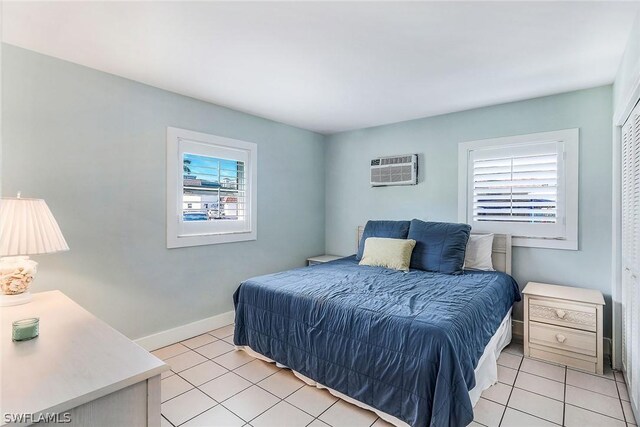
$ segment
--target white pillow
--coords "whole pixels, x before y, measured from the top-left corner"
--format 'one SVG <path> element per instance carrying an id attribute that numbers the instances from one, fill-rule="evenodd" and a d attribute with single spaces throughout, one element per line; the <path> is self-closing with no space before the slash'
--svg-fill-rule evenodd
<path id="1" fill-rule="evenodd" d="M 492 250 L 494 234 L 475 235 L 471 234 L 468 240 L 465 256 L 464 269 L 480 270 L 487 271 L 494 271 L 492 263 Z"/>

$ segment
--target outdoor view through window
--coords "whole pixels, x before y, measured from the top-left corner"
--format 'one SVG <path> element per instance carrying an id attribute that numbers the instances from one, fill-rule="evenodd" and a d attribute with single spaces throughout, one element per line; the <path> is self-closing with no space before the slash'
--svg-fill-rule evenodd
<path id="1" fill-rule="evenodd" d="M 244 162 L 185 153 L 183 157 L 183 221 L 192 221 L 245 220 L 245 179 Z"/>

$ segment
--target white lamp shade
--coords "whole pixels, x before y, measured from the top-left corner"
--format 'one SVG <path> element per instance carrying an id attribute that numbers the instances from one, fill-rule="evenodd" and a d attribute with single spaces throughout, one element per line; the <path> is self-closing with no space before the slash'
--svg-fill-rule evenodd
<path id="1" fill-rule="evenodd" d="M 1 198 L 0 203 L 0 256 L 28 255 L 49 253 L 70 250 L 55 219 L 44 200 L 40 199 L 14 198 Z"/>

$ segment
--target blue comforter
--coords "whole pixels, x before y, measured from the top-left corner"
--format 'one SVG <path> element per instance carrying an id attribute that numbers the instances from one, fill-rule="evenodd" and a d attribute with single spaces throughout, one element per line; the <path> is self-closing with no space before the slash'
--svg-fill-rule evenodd
<path id="1" fill-rule="evenodd" d="M 413 426 L 465 426 L 473 420 L 473 410 L 468 393 L 475 385 L 474 369 L 486 346 L 514 302 L 520 300 L 518 285 L 509 275 L 497 272 L 466 272 L 457 276 L 413 270 L 407 273 L 376 267 L 359 266 L 354 256 L 323 264 L 257 277 L 243 282 L 233 296 L 236 312 L 235 345 L 244 345 L 324 385 L 398 418 Z"/>

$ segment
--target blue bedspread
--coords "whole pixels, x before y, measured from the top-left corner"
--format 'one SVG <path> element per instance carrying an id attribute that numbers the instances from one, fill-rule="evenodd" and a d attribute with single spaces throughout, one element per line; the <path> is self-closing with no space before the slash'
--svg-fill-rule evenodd
<path id="1" fill-rule="evenodd" d="M 509 275 L 497 272 L 470 272 L 456 276 L 415 270 L 405 273 L 377 267 L 359 266 L 353 256 L 323 264 L 257 277 L 243 282 L 233 296 L 236 312 L 235 345 L 244 345 L 324 385 L 396 417 L 413 426 L 465 426 L 474 418 L 468 393 L 475 385 L 474 369 L 486 346 L 514 302 L 520 300 L 518 285 Z"/>

